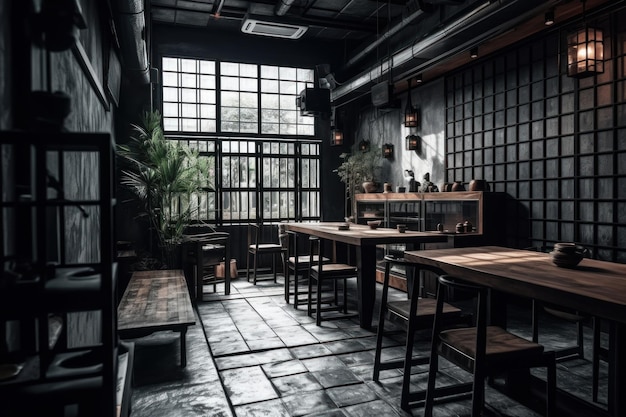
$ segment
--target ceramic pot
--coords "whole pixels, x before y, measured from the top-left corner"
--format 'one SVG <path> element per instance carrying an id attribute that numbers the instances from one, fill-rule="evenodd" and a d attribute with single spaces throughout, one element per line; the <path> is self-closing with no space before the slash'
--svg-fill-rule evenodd
<path id="1" fill-rule="evenodd" d="M 450 192 L 451 191 L 455 192 L 460 191 L 465 191 L 465 188 L 462 181 L 456 181 L 452 184 Z"/>
<path id="2" fill-rule="evenodd" d="M 489 185 L 486 180 L 480 179 L 472 179 L 469 184 L 469 191 L 489 191 Z"/>
<path id="3" fill-rule="evenodd" d="M 366 193 L 372 193 L 376 192 L 377 188 L 377 184 L 375 182 L 367 181 L 368 182 L 363 182 L 362 185 L 363 188 Z"/>

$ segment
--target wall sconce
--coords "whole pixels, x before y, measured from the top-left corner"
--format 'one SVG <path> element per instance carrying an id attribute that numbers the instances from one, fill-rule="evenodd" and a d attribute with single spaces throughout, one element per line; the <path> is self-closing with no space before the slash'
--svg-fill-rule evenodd
<path id="1" fill-rule="evenodd" d="M 423 76 L 421 73 L 416 76 L 416 83 L 418 84 L 422 84 L 423 82 Z"/>
<path id="2" fill-rule="evenodd" d="M 367 152 L 370 148 L 370 143 L 369 141 L 361 140 L 359 143 L 358 147 L 360 151 L 365 152 Z"/>
<path id="3" fill-rule="evenodd" d="M 339 128 L 335 128 L 331 130 L 331 146 L 335 146 L 342 145 L 344 140 L 343 134 L 342 130 L 338 129 Z"/>
<path id="4" fill-rule="evenodd" d="M 405 127 L 418 127 L 418 122 L 419 115 L 417 109 L 413 107 L 411 97 L 411 82 L 409 78 L 408 83 L 408 94 L 404 118 L 404 123 Z"/>
<path id="5" fill-rule="evenodd" d="M 474 47 L 470 49 L 470 58 L 474 59 L 478 57 L 478 47 Z"/>
<path id="6" fill-rule="evenodd" d="M 392 144 L 387 143 L 382 145 L 382 154 L 384 158 L 388 159 L 393 158 L 393 148 L 394 148 Z"/>
<path id="7" fill-rule="evenodd" d="M 586 21 L 585 0 L 582 0 L 583 10 L 583 28 L 574 33 L 567 36 L 568 76 L 576 78 L 583 78 L 604 72 L 603 40 L 603 34 L 602 30 L 588 27 Z"/>
<path id="8" fill-rule="evenodd" d="M 419 144 L 419 136 L 411 134 L 411 135 L 406 136 L 406 149 L 414 151 L 418 150 Z"/>

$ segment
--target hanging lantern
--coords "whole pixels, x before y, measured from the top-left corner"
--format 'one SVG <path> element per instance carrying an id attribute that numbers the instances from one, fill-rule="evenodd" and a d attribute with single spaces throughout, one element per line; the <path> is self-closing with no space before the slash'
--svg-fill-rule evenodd
<path id="1" fill-rule="evenodd" d="M 418 113 L 417 109 L 413 107 L 411 99 L 411 82 L 409 78 L 408 83 L 408 94 L 405 112 L 404 119 L 404 123 L 405 127 L 418 127 Z"/>
<path id="2" fill-rule="evenodd" d="M 339 128 L 335 128 L 331 130 L 331 145 L 334 146 L 342 145 L 344 139 L 342 129 L 341 131 Z"/>
<path id="3" fill-rule="evenodd" d="M 406 136 L 406 149 L 409 150 L 414 150 L 412 151 L 418 150 L 419 144 L 419 136 L 411 134 L 411 135 Z"/>
<path id="4" fill-rule="evenodd" d="M 586 27 L 567 36 L 568 77 L 582 78 L 602 73 L 604 72 L 603 39 L 603 30 Z"/>
<path id="5" fill-rule="evenodd" d="M 389 159 L 393 157 L 393 144 L 392 144 L 387 143 L 382 146 L 382 154 L 384 158 Z"/>

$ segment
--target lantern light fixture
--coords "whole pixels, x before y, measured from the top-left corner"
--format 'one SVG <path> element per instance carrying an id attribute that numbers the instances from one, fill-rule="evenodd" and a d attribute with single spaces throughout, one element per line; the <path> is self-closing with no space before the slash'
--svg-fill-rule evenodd
<path id="1" fill-rule="evenodd" d="M 419 117 L 418 110 L 413 107 L 411 97 L 411 82 L 409 78 L 408 83 L 408 94 L 404 118 L 404 123 L 405 127 L 417 127 L 419 123 L 418 121 Z"/>
<path id="2" fill-rule="evenodd" d="M 394 147 L 393 144 L 387 143 L 382 145 L 382 154 L 384 158 L 389 159 L 393 158 L 393 151 Z"/>
<path id="3" fill-rule="evenodd" d="M 412 134 L 407 136 L 406 137 L 406 149 L 414 151 L 418 150 L 419 142 L 419 136 Z"/>
<path id="4" fill-rule="evenodd" d="M 567 36 L 567 58 L 568 62 L 567 71 L 568 76 L 576 78 L 582 78 L 599 74 L 604 73 L 604 56 L 603 33 L 601 29 L 592 28 L 587 26 L 585 12 L 585 0 L 582 0 L 583 6 L 583 28 Z"/>
<path id="5" fill-rule="evenodd" d="M 370 142 L 365 140 L 361 140 L 359 143 L 358 147 L 360 151 L 365 152 L 369 151 L 370 147 Z"/>
<path id="6" fill-rule="evenodd" d="M 478 47 L 474 47 L 470 49 L 470 58 L 474 59 L 478 57 Z"/>
<path id="7" fill-rule="evenodd" d="M 343 131 L 335 127 L 335 128 L 331 130 L 331 145 L 333 146 L 337 146 L 342 145 L 344 140 Z"/>

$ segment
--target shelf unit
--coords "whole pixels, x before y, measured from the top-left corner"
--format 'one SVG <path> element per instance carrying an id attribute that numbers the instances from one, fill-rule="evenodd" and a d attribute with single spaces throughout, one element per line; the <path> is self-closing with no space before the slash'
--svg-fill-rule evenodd
<path id="1" fill-rule="evenodd" d="M 117 416 L 128 410 L 129 390 L 123 390 L 118 395 L 118 383 L 129 388 L 133 350 L 132 344 L 119 344 L 117 336 L 116 291 L 117 265 L 114 261 L 113 243 L 114 173 L 114 144 L 109 134 L 91 133 L 24 132 L 0 132 L 2 167 L 0 174 L 0 230 L 3 237 L 0 247 L 3 267 L 2 290 L 0 294 L 0 322 L 2 341 L 10 334 L 19 334 L 19 340 L 0 349 L 0 363 L 5 367 L 16 366 L 22 369 L 17 375 L 0 380 L 0 390 L 8 394 L 0 406 L 0 414 L 7 417 L 39 415 L 58 416 Z"/>
<path id="2" fill-rule="evenodd" d="M 459 192 L 413 193 L 364 193 L 356 195 L 356 211 L 355 222 L 365 225 L 368 220 L 382 220 L 382 227 L 396 228 L 398 224 L 406 224 L 409 230 L 438 232 L 438 224 L 443 228 L 441 232 L 448 235 L 448 243 L 424 244 L 425 249 L 452 247 L 474 246 L 490 244 L 501 245 L 505 243 L 503 210 L 505 193 L 474 191 Z M 384 254 L 391 253 L 400 256 L 406 248 L 402 245 L 386 245 L 380 247 L 377 256 L 381 261 Z M 406 279 L 402 270 L 392 271 L 392 286 L 406 290 Z M 456 233 L 456 225 L 467 220 L 472 224 L 472 232 Z M 423 294 L 432 292 L 435 284 L 429 280 L 422 280 Z M 378 269 L 377 279 L 382 282 L 382 268 Z"/>

